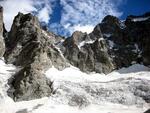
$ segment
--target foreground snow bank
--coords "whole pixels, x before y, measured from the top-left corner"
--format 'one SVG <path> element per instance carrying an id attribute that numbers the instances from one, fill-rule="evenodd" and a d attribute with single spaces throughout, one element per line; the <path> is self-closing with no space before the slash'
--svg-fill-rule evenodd
<path id="1" fill-rule="evenodd" d="M 7 95 L 7 91 L 9 87 L 7 83 L 9 78 L 11 77 L 11 75 L 15 73 L 16 69 L 13 65 L 9 65 L 5 64 L 6 63 L 2 60 L 4 59 L 0 59 L 0 113 L 15 113 L 14 107 L 15 108 L 13 100 L 9 97 Z"/>
<path id="2" fill-rule="evenodd" d="M 89 105 L 89 106 L 84 108 L 72 107 L 68 105 L 63 104 L 59 104 L 53 100 L 46 98 L 48 99 L 44 98 L 43 99 L 35 100 L 37 101 L 33 100 L 35 101 L 22 102 L 16 103 L 15 107 L 18 109 L 21 109 L 16 113 L 118 113 L 122 112 L 123 113 L 144 113 L 142 112 L 146 110 L 146 108 L 140 108 L 136 106 L 125 106 L 120 104 L 104 103 L 100 105 Z"/>
<path id="3" fill-rule="evenodd" d="M 120 113 L 120 111 L 123 113 L 142 113 L 150 108 L 149 104 L 150 96 L 150 73 L 149 68 L 138 64 L 136 64 L 128 68 L 124 68 L 113 72 L 107 75 L 94 73 L 88 74 L 82 72 L 78 69 L 74 67 L 67 68 L 62 71 L 60 71 L 54 68 L 55 67 L 51 68 L 45 73 L 47 77 L 54 81 L 54 85 L 55 93 L 53 96 L 35 100 L 18 102 L 15 103 L 12 99 L 7 96 L 6 92 L 8 88 L 7 81 L 16 70 L 14 66 L 5 64 L 3 60 L 0 60 L 0 113 Z"/>
<path id="4" fill-rule="evenodd" d="M 139 113 L 140 109 L 144 111 L 144 109 L 149 108 L 149 105 L 146 103 L 150 103 L 150 73 L 149 68 L 146 67 L 142 65 L 136 64 L 128 68 L 123 68 L 117 71 L 115 71 L 107 75 L 94 73 L 88 74 L 82 72 L 78 69 L 74 67 L 69 67 L 62 71 L 59 71 L 53 67 L 46 72 L 47 77 L 54 81 L 54 88 L 56 89 L 56 93 L 53 98 L 57 98 L 57 102 L 62 104 L 65 105 L 69 105 L 75 107 L 83 108 L 87 110 L 86 113 L 94 113 L 94 111 L 90 111 L 87 109 L 91 106 L 95 106 L 94 109 L 98 109 L 100 113 L 99 108 L 104 107 L 102 103 L 112 103 L 110 104 L 112 105 L 108 104 L 103 112 L 106 110 L 106 111 L 111 107 L 114 109 L 116 109 L 115 112 L 112 109 L 108 111 L 112 113 L 117 113 L 117 109 L 121 109 L 118 111 L 126 112 Z M 123 110 L 124 107 L 126 107 L 131 110 Z M 133 110 L 132 109 L 132 108 L 137 108 Z M 85 111 L 80 111 L 83 112 Z"/>
<path id="5" fill-rule="evenodd" d="M 120 78 L 124 78 L 125 76 L 125 78 L 132 77 L 138 78 L 142 77 L 143 79 L 143 77 L 147 79 L 150 79 L 150 70 L 149 68 L 139 64 L 134 64 L 136 65 L 133 65 L 128 68 L 123 68 L 119 70 L 115 71 L 114 71 L 111 73 L 107 75 L 103 74 L 95 73 L 87 74 L 82 72 L 77 68 L 72 66 L 72 67 L 67 68 L 62 71 L 60 71 L 53 67 L 54 68 L 51 68 L 45 73 L 47 77 L 54 81 L 68 81 L 75 82 L 80 83 L 78 82 L 83 82 L 83 83 L 87 81 L 90 82 L 105 82 Z"/>

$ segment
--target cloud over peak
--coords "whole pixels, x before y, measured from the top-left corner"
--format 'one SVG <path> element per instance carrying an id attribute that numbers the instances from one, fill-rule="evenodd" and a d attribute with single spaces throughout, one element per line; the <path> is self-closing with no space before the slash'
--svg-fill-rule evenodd
<path id="1" fill-rule="evenodd" d="M 44 22 L 48 23 L 50 19 L 50 16 L 49 16 L 52 12 L 50 2 L 48 5 L 48 1 L 50 0 L 42 0 L 44 1 L 36 0 L 1 0 L 0 3 L 0 5 L 2 5 L 4 9 L 4 19 L 5 25 L 7 30 L 10 30 L 14 17 L 19 13 L 17 12 L 21 12 L 25 14 L 28 13 L 36 12 L 37 16 L 38 16 L 40 21 L 44 21 Z"/>
<path id="2" fill-rule="evenodd" d="M 50 30 L 54 31 L 54 32 L 65 36 L 69 35 L 76 30 L 82 31 L 87 33 L 91 32 L 94 26 L 101 21 L 104 16 L 109 15 L 113 15 L 118 17 L 122 15 L 122 14 L 123 13 L 118 10 L 118 6 L 124 1 L 122 0 L 74 0 L 26 0 L 1 0 L 0 3 L 4 8 L 4 21 L 6 25 L 6 28 L 9 30 L 13 20 L 14 16 L 16 16 L 18 12 L 27 13 L 31 12 L 38 16 L 39 20 L 42 22 L 44 22 L 49 26 Z M 55 7 L 58 7 L 58 3 L 61 8 L 60 14 L 56 14 L 55 17 L 60 16 L 61 18 L 54 23 L 51 22 L 51 16 L 53 16 L 54 11 Z"/>
<path id="3" fill-rule="evenodd" d="M 118 11 L 118 9 L 117 8 L 120 3 L 122 3 L 122 0 L 86 0 L 88 1 L 82 0 L 60 0 L 60 2 L 63 8 L 61 9 L 63 9 L 62 13 L 62 17 L 60 21 L 61 25 L 63 25 L 65 29 L 69 29 L 69 33 L 70 31 L 71 33 L 75 30 L 80 30 L 85 32 L 86 28 L 89 31 L 88 27 L 86 26 L 90 26 L 89 28 L 92 29 L 91 27 L 94 26 L 102 20 L 104 16 L 109 15 L 113 15 L 118 17 L 122 15 L 122 12 Z M 82 30 L 81 28 L 82 25 Z M 66 26 L 68 27 L 65 27 Z M 80 29 L 77 29 L 78 28 Z"/>

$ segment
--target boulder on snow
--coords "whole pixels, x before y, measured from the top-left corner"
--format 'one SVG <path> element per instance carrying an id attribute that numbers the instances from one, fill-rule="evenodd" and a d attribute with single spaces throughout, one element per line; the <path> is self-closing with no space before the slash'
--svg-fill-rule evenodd
<path id="1" fill-rule="evenodd" d="M 44 97 L 49 96 L 52 94 L 53 90 L 52 84 L 54 84 L 49 80 L 48 80 L 44 74 L 42 72 L 31 65 L 26 67 L 25 67 L 22 69 L 17 73 L 13 76 L 14 77 L 10 79 L 11 87 L 8 91 L 8 95 L 14 99 L 14 101 L 30 100 Z"/>

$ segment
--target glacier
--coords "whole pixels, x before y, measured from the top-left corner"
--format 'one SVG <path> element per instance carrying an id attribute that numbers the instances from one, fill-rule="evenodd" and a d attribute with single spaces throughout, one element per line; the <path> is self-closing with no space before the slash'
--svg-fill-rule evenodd
<path id="1" fill-rule="evenodd" d="M 113 72 L 107 75 L 103 74 L 93 73 L 86 73 L 82 72 L 77 68 L 71 66 L 61 71 L 60 71 L 53 67 L 48 70 L 44 72 L 47 77 L 48 78 L 53 81 L 54 93 L 52 96 L 34 100 L 27 101 L 15 102 L 7 95 L 7 90 L 9 87 L 8 83 L 8 79 L 19 69 L 11 64 L 6 64 L 2 58 L 0 61 L 0 113 L 120 113 L 120 111 L 123 113 L 142 113 L 150 108 L 150 105 L 146 101 L 145 97 L 150 97 L 150 93 L 148 89 L 150 84 L 150 70 L 149 68 L 139 64 L 135 64 L 127 68 L 123 68 L 119 70 Z M 139 86 L 145 88 L 144 90 L 140 90 Z"/>

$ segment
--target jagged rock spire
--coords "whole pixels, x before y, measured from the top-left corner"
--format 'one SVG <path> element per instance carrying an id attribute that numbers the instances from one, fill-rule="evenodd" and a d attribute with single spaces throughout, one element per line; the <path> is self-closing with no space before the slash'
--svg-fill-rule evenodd
<path id="1" fill-rule="evenodd" d="M 13 80 L 9 83 L 11 83 L 11 87 L 8 92 L 8 93 L 15 101 L 28 100 L 39 98 L 51 95 L 52 91 L 52 87 L 51 86 L 52 82 L 48 79 L 46 77 L 43 73 L 43 71 L 45 71 L 53 66 L 54 66 L 59 69 L 64 69 L 67 65 L 67 64 L 64 58 L 62 57 L 60 52 L 51 40 L 55 38 L 54 35 L 48 35 L 46 31 L 42 30 L 38 20 L 37 17 L 36 17 L 31 14 L 24 14 L 20 13 L 15 17 L 11 30 L 8 35 L 9 41 L 8 39 L 8 44 L 5 56 L 5 58 L 8 63 L 12 63 L 17 66 L 21 66 L 22 68 L 19 72 L 14 75 Z M 11 90 L 14 89 L 13 91 Z"/>

